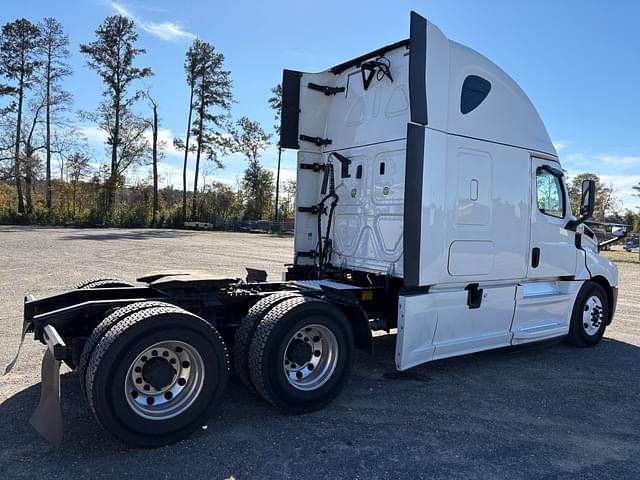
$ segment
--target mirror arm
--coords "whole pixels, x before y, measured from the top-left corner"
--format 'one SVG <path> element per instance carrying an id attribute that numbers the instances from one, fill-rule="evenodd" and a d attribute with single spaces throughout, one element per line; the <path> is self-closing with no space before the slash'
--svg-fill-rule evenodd
<path id="1" fill-rule="evenodd" d="M 586 216 L 581 216 L 580 218 L 569 220 L 565 227 L 566 230 L 573 231 L 575 232 L 578 226 L 583 223 L 591 217 L 589 216 L 584 215 Z"/>
<path id="2" fill-rule="evenodd" d="M 600 243 L 598 243 L 598 250 L 599 252 L 601 248 L 614 243 L 625 238 L 629 234 L 628 230 L 625 229 L 623 235 L 619 237 L 615 237 L 613 238 Z"/>

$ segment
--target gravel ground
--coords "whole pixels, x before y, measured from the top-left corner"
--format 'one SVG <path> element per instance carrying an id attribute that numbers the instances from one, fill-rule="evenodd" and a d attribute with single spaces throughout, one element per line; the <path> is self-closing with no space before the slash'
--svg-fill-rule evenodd
<path id="1" fill-rule="evenodd" d="M 341 396 L 323 411 L 303 416 L 289 416 L 277 412 L 233 380 L 221 409 L 204 430 L 177 444 L 153 450 L 130 449 L 110 439 L 92 418 L 74 374 L 65 369 L 61 380 L 66 443 L 59 449 L 47 445 L 27 423 L 38 400 L 40 362 L 44 346 L 28 340 L 15 371 L 0 380 L 0 478 L 111 478 L 115 477 L 190 478 L 513 478 L 640 478 L 640 321 L 636 312 L 640 302 L 640 265 L 620 264 L 621 285 L 616 319 L 597 348 L 579 349 L 562 344 L 517 353 L 501 350 L 434 362 L 398 375 L 393 367 L 394 336 L 377 336 L 375 357 L 358 352 L 352 376 Z M 174 268 L 210 269 L 222 275 L 244 277 L 243 265 L 267 270 L 275 280 L 291 257 L 292 239 L 240 234 L 176 231 L 44 229 L 0 226 L 0 366 L 7 364 L 15 352 L 19 336 L 22 298 L 25 292 L 44 297 L 93 275 L 117 276 L 131 281 L 144 272 Z"/>

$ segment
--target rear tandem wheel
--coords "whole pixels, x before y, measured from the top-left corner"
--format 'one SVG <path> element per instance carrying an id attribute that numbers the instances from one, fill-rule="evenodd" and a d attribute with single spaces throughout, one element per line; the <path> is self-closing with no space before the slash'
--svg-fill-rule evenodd
<path id="1" fill-rule="evenodd" d="M 346 383 L 352 368 L 354 340 L 350 324 L 343 312 L 333 304 L 320 299 L 301 296 L 283 301 L 271 309 L 259 323 L 252 338 L 250 350 L 250 372 L 252 383 L 263 398 L 275 406 L 291 413 L 307 413 L 324 407 L 338 395 Z"/>
<path id="2" fill-rule="evenodd" d="M 128 316 L 134 313 L 145 309 L 157 307 L 163 307 L 179 309 L 178 307 L 168 303 L 157 301 L 146 301 L 133 303 L 119 308 L 112 311 L 99 323 L 87 339 L 85 343 L 78 363 L 77 370 L 80 381 L 81 391 L 86 394 L 85 389 L 86 373 L 89 362 L 95 348 L 106 332 L 119 322 Z"/>
<path id="3" fill-rule="evenodd" d="M 224 342 L 214 327 L 201 318 L 177 307 L 154 307 L 136 311 L 126 316 L 104 334 L 91 355 L 87 369 L 85 391 L 95 417 L 105 430 L 124 442 L 143 447 L 157 447 L 180 440 L 204 424 L 218 405 L 228 382 L 229 360 Z"/>
<path id="4" fill-rule="evenodd" d="M 251 307 L 246 315 L 241 321 L 239 326 L 236 331 L 233 351 L 234 369 L 236 374 L 247 388 L 254 394 L 258 394 L 251 380 L 250 371 L 250 362 L 249 358 L 251 343 L 254 333 L 259 323 L 270 310 L 283 301 L 301 296 L 296 292 L 285 292 L 283 293 L 275 293 L 262 298 Z"/>

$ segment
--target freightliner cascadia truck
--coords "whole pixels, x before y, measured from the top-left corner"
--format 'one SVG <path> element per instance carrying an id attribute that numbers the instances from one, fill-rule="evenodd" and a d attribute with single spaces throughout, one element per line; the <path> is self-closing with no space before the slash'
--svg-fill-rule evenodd
<path id="1" fill-rule="evenodd" d="M 614 315 L 618 283 L 617 267 L 600 255 L 594 233 L 583 223 L 593 212 L 595 188 L 592 180 L 583 182 L 579 211 L 571 210 L 565 178 L 556 152 L 543 123 L 528 97 L 506 73 L 479 53 L 448 39 L 435 25 L 412 12 L 409 37 L 315 74 L 284 69 L 280 147 L 297 150 L 296 216 L 293 261 L 280 281 L 268 281 L 265 272 L 249 269 L 246 280 L 219 277 L 213 264 L 208 272 L 172 271 L 143 275 L 135 286 L 114 278 L 93 279 L 56 296 L 25 299 L 23 339 L 28 332 L 47 346 L 42 368 L 42 398 L 30 422 L 51 442 L 62 440 L 58 373 L 61 361 L 76 371 L 85 397 L 100 426 L 117 438 L 132 445 L 152 447 L 178 441 L 205 423 L 223 397 L 232 370 L 250 391 L 287 413 L 303 414 L 322 408 L 339 394 L 350 374 L 354 348 L 372 350 L 372 329 L 397 333 L 394 363 L 400 371 L 434 360 L 491 349 L 562 339 L 581 348 L 597 344 Z"/>

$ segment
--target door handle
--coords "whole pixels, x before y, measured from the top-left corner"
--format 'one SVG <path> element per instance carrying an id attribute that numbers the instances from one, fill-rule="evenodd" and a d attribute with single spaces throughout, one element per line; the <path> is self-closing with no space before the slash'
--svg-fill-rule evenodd
<path id="1" fill-rule="evenodd" d="M 540 258 L 540 248 L 535 246 L 532 250 L 531 262 L 532 268 L 537 268 L 539 264 Z"/>

